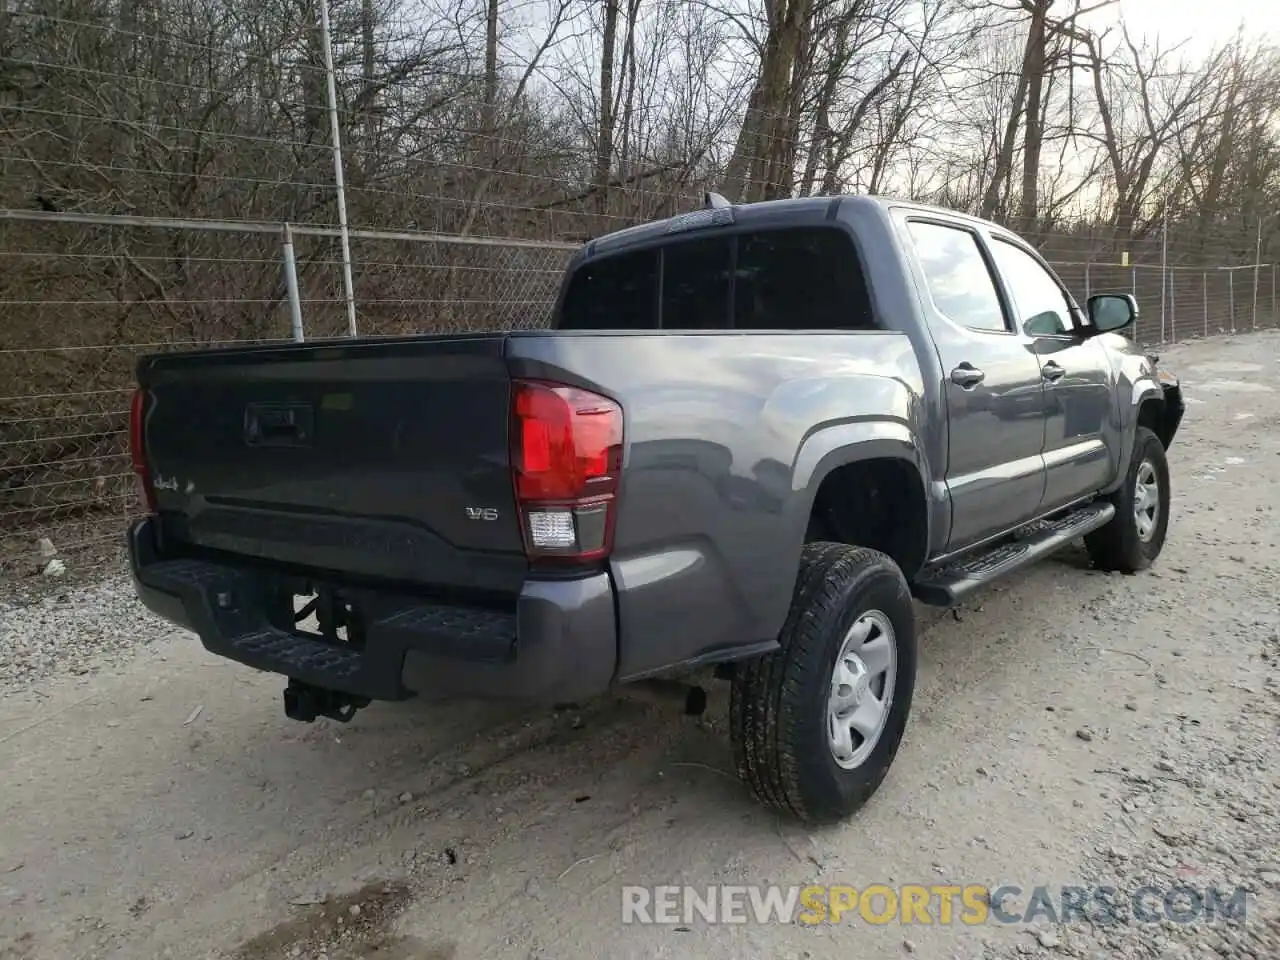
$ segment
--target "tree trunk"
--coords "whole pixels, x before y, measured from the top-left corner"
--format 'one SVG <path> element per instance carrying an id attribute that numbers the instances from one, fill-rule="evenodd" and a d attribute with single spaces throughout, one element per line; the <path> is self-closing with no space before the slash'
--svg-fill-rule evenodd
<path id="1" fill-rule="evenodd" d="M 613 79 L 619 0 L 604 0 L 605 10 L 600 77 L 599 116 L 599 128 L 597 132 L 594 182 L 596 189 L 595 199 L 597 211 L 603 213 L 607 208 L 614 133 L 614 104 Z"/>
<path id="2" fill-rule="evenodd" d="M 758 79 L 753 88 L 736 145 L 725 174 L 723 190 L 730 201 L 759 200 L 765 193 L 765 180 L 778 165 L 777 158 L 791 126 L 792 87 L 798 55 L 812 9 L 812 0 L 778 0 L 769 5 L 769 27 Z"/>
<path id="3" fill-rule="evenodd" d="M 807 17 L 801 27 L 798 44 L 789 79 L 789 95 L 786 102 L 786 111 L 777 123 L 777 142 L 774 149 L 770 151 L 766 170 L 762 178 L 762 198 L 767 199 L 779 199 L 791 196 L 795 186 L 795 169 L 799 136 L 800 114 L 802 109 L 811 53 L 812 23 Z"/>
<path id="4" fill-rule="evenodd" d="M 1043 142 L 1043 102 L 1047 38 L 1046 23 L 1049 0 L 1035 0 L 1029 28 L 1024 71 L 1027 82 L 1027 93 L 1024 122 L 1024 145 L 1019 229 L 1029 230 L 1034 227 L 1038 214 L 1038 180 Z"/>
<path id="5" fill-rule="evenodd" d="M 979 215 L 985 219 L 992 219 L 1000 208 L 1006 183 L 1012 171 L 1013 158 L 1019 123 L 1027 96 L 1029 81 L 1029 69 L 1035 37 L 1033 29 L 1029 28 L 1019 75 L 1006 123 L 1003 137 L 999 142 L 995 165 L 985 189 Z"/>
<path id="6" fill-rule="evenodd" d="M 496 109 L 498 89 L 497 60 L 499 13 L 499 0 L 487 0 L 484 90 L 482 124 L 485 137 L 493 137 L 496 126 Z"/>
<path id="7" fill-rule="evenodd" d="M 630 176 L 631 168 L 630 162 L 632 145 L 631 136 L 637 78 L 635 35 L 640 0 L 628 0 L 627 25 L 623 48 L 623 72 L 626 78 L 621 110 L 621 139 L 619 153 L 619 166 L 620 178 L 625 179 Z"/>
<path id="8" fill-rule="evenodd" d="M 376 58 L 375 13 L 373 0 L 362 0 L 361 5 L 362 75 L 362 91 L 361 102 L 364 112 L 366 149 L 363 155 L 364 162 L 369 162 L 373 159 L 372 149 L 376 141 L 377 127 L 376 92 Z"/>
<path id="9" fill-rule="evenodd" d="M 807 152 L 805 166 L 800 185 L 801 196 L 809 196 L 813 191 L 820 159 L 827 151 L 834 135 L 830 125 L 830 107 L 834 103 L 840 78 L 850 25 L 850 18 L 842 18 L 837 27 L 833 55 L 829 61 L 822 86 L 818 92 L 815 108 L 815 122 Z"/>

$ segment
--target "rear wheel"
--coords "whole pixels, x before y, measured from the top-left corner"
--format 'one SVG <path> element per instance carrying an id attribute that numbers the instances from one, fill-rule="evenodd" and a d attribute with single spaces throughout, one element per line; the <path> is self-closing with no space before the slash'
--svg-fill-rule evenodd
<path id="1" fill-rule="evenodd" d="M 831 822 L 850 816 L 876 792 L 896 755 L 910 709 L 916 673 L 916 651 L 913 608 L 905 579 L 891 558 L 870 549 L 820 542 L 805 545 L 791 609 L 774 654 L 741 665 L 734 675 L 730 707 L 733 744 L 738 773 L 763 803 L 809 822 Z"/>
<path id="2" fill-rule="evenodd" d="M 1146 427 L 1138 427 L 1132 457 L 1124 483 L 1109 499 L 1116 509 L 1115 515 L 1107 525 L 1086 536 L 1086 546 L 1094 565 L 1100 569 L 1131 573 L 1147 569 L 1161 552 L 1166 536 L 1169 519 L 1170 489 L 1169 472 L 1164 447 L 1156 434 Z"/>

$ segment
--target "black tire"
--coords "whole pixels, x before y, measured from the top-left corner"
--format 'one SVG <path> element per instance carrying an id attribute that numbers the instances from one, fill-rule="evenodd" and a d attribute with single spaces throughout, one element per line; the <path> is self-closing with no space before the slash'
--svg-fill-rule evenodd
<path id="1" fill-rule="evenodd" d="M 1154 432 L 1145 427 L 1138 427 L 1132 456 L 1124 482 L 1108 499 L 1116 508 L 1116 514 L 1107 525 L 1087 535 L 1085 541 L 1090 558 L 1097 569 L 1132 574 L 1148 568 L 1160 554 L 1166 537 L 1170 514 L 1171 492 L 1167 459 L 1163 445 Z M 1141 538 L 1135 513 L 1135 491 L 1143 464 L 1149 464 L 1154 473 L 1159 494 L 1158 508 L 1151 536 L 1146 541 Z"/>
<path id="2" fill-rule="evenodd" d="M 864 805 L 881 784 L 897 752 L 909 714 L 916 676 L 917 658 L 913 605 L 903 573 L 889 557 L 873 550 L 826 542 L 805 544 L 791 608 L 779 638 L 780 649 L 770 655 L 740 664 L 734 674 L 730 702 L 730 727 L 738 774 L 764 804 L 813 824 L 843 820 Z M 894 686 L 883 728 L 866 758 L 855 768 L 838 765 L 828 738 L 828 703 L 833 669 L 845 637 L 856 621 L 869 611 L 880 611 L 891 625 L 896 659 Z"/>

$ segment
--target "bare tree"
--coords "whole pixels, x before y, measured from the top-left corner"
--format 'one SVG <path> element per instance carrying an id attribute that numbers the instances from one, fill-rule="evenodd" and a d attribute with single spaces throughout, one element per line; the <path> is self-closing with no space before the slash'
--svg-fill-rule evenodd
<path id="1" fill-rule="evenodd" d="M 750 93 L 735 147 L 724 176 L 723 189 L 732 200 L 762 199 L 769 185 L 779 182 L 782 166 L 793 155 L 788 137 L 793 132 L 795 107 L 794 86 L 798 82 L 797 69 L 803 63 L 801 56 L 811 28 L 812 0 L 763 0 L 766 34 L 763 42 L 758 75 Z"/>
<path id="2" fill-rule="evenodd" d="M 1153 192 L 1168 197 L 1178 189 L 1167 181 L 1176 168 L 1168 164 L 1163 172 L 1159 166 L 1186 128 L 1204 126 L 1221 108 L 1220 96 L 1213 94 L 1227 51 L 1218 51 L 1197 71 L 1169 62 L 1170 56 L 1157 45 L 1146 52 L 1137 46 L 1122 25 L 1122 43 L 1125 59 L 1108 62 L 1104 56 L 1106 37 L 1081 34 L 1087 53 L 1100 124 L 1098 130 L 1084 135 L 1099 142 L 1105 152 L 1114 199 L 1112 218 L 1115 241 L 1128 241 L 1144 228 L 1140 218 L 1144 210 L 1154 217 Z M 1228 92 L 1225 105 L 1229 111 L 1235 94 Z M 1137 94 L 1131 101 L 1125 94 Z"/>

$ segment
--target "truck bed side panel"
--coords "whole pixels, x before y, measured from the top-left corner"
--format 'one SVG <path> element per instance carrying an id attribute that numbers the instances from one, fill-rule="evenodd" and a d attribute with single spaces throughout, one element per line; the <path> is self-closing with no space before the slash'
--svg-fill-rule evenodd
<path id="1" fill-rule="evenodd" d="M 788 609 L 816 481 L 796 472 L 814 466 L 800 451 L 825 429 L 842 425 L 892 426 L 894 436 L 914 437 L 921 416 L 919 370 L 910 340 L 897 333 L 712 334 L 564 333 L 513 335 L 508 344 L 512 374 L 567 380 L 614 397 L 623 405 L 627 446 L 611 572 L 618 589 L 620 680 L 638 677 L 668 665 L 768 643 L 776 637 Z"/>

